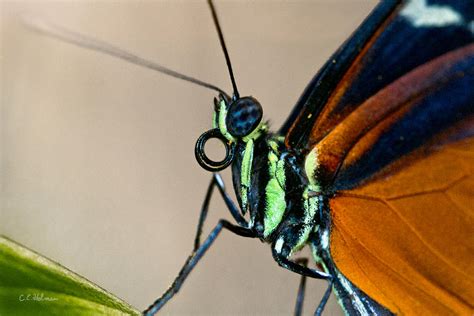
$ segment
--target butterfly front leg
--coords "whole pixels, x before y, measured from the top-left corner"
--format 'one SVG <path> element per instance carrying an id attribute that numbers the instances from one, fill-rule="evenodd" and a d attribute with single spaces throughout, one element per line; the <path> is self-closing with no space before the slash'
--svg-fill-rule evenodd
<path id="1" fill-rule="evenodd" d="M 219 173 L 213 173 L 212 178 L 207 190 L 205 198 L 202 205 L 198 224 L 195 238 L 194 247 L 194 252 L 199 248 L 202 231 L 208 213 L 209 205 L 215 187 L 216 185 L 229 211 L 238 224 L 242 227 L 248 227 L 248 223 L 241 215 L 238 208 L 231 199 L 227 192 L 226 192 L 224 183 L 222 178 Z"/>
<path id="2" fill-rule="evenodd" d="M 239 236 L 252 238 L 256 235 L 251 229 L 247 228 L 248 224 L 246 220 L 241 216 L 238 209 L 232 201 L 226 191 L 222 179 L 218 173 L 214 173 L 206 194 L 201 210 L 195 238 L 194 247 L 192 252 L 188 257 L 177 276 L 166 292 L 142 313 L 147 316 L 155 315 L 179 290 L 189 274 L 194 268 L 219 235 L 222 229 L 226 229 Z M 215 227 L 211 231 L 202 244 L 201 237 L 202 231 L 208 212 L 210 200 L 213 192 L 214 186 L 217 186 L 230 212 L 239 225 L 233 224 L 224 219 L 220 219 Z"/>

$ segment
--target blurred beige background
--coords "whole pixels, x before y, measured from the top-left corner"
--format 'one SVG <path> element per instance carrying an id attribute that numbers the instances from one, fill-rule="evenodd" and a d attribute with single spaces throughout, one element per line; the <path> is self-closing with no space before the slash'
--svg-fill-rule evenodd
<path id="1" fill-rule="evenodd" d="M 191 249 L 200 207 L 210 175 L 199 168 L 194 159 L 193 146 L 198 136 L 210 126 L 213 92 L 182 82 L 98 53 L 89 51 L 30 32 L 20 25 L 18 14 L 37 15 L 73 30 L 99 38 L 149 59 L 230 90 L 225 63 L 205 1 L 156 2 L 152 1 L 85 1 L 63 2 L 27 1 L 15 2 L 1 1 L 1 207 L 0 232 L 79 273 L 139 308 L 144 309 L 169 286 Z M 282 123 L 307 83 L 320 66 L 365 17 L 376 1 L 329 1 L 273 2 L 216 1 L 241 95 L 254 95 L 262 104 L 275 129 Z M 256 240 L 247 240 L 224 232 L 190 277 L 176 298 L 162 310 L 165 315 L 287 315 L 292 314 L 299 277 L 278 267 L 272 259 L 269 247 Z M 316 280 L 309 280 L 305 308 L 305 315 L 312 315 L 326 284 Z M 218 197 L 213 202 L 207 230 L 221 217 L 230 218 Z M 332 296 L 325 315 L 342 315 L 341 310 Z M 226 171 L 228 189 L 232 188 Z"/>

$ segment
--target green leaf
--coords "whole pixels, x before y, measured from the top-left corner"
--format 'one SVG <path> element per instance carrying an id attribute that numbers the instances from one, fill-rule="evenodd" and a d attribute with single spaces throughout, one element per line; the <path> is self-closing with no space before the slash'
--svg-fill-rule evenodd
<path id="1" fill-rule="evenodd" d="M 108 315 L 141 315 L 141 312 L 91 282 L 56 263 L 0 235 L 0 315 Z"/>

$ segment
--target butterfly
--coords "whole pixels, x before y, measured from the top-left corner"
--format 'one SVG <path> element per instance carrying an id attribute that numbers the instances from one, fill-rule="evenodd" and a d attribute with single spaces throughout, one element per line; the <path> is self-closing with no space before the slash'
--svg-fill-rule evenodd
<path id="1" fill-rule="evenodd" d="M 200 136 L 196 145 L 196 158 L 203 168 L 215 173 L 232 165 L 233 181 L 240 208 L 230 202 L 218 175 L 214 174 L 209 191 L 217 185 L 237 225 L 221 219 L 204 242 L 200 241 L 201 226 L 207 214 L 206 201 L 203 206 L 194 249 L 170 289 L 145 312 L 151 314 L 157 311 L 178 291 L 188 274 L 224 228 L 240 236 L 260 239 L 271 244 L 273 257 L 280 266 L 301 275 L 303 284 L 306 277 L 328 280 L 329 287 L 314 314 L 321 314 L 332 288 L 347 314 L 471 314 L 473 310 L 473 208 L 472 179 L 473 157 L 474 47 L 472 23 L 474 4 L 467 2 L 383 1 L 323 67 L 310 83 L 282 128 L 276 133 L 269 132 L 267 124 L 262 121 L 263 109 L 256 99 L 239 95 L 226 49 L 223 45 L 234 90 L 231 98 L 223 93 L 215 101 L 213 128 Z M 311 244 L 316 261 L 323 267 L 323 271 L 313 270 L 291 257 L 306 244 Z M 206 156 L 204 146 L 210 138 L 219 138 L 226 146 L 226 157 L 221 161 L 213 161 Z M 223 38 L 213 6 L 210 2 L 221 43 Z M 249 222 L 242 216 L 249 212 Z"/>
<path id="2" fill-rule="evenodd" d="M 383 1 L 330 59 L 309 84 L 283 126 L 273 134 L 263 119 L 263 108 L 254 97 L 241 97 L 233 80 L 234 93 L 230 96 L 220 89 L 214 104 L 213 128 L 201 135 L 196 146 L 196 158 L 203 168 L 214 172 L 209 190 L 217 185 L 236 223 L 221 220 L 204 242 L 200 240 L 201 229 L 207 214 L 207 207 L 203 207 L 193 251 L 171 289 L 145 312 L 154 314 L 177 292 L 187 276 L 224 228 L 242 236 L 257 238 L 270 244 L 275 261 L 284 268 L 302 275 L 302 283 L 309 277 L 328 280 L 328 288 L 315 313 L 321 314 L 330 292 L 334 290 L 347 314 L 473 314 L 472 248 L 472 176 L 473 89 L 474 73 L 473 23 L 474 5 L 466 1 L 430 1 L 414 0 L 405 2 Z M 205 142 L 213 138 L 221 140 L 226 146 L 226 158 L 216 162 L 205 155 Z M 229 200 L 217 171 L 231 167 L 238 205 Z M 294 261 L 292 255 L 309 244 L 321 269 L 308 268 L 304 261 Z M 298 295 L 298 303 L 305 296 L 302 289 Z M 230 59 L 225 52 L 231 74 Z M 215 10 L 211 10 L 217 25 Z M 192 78 L 182 78 L 200 84 Z M 222 42 L 222 33 L 217 27 Z"/>

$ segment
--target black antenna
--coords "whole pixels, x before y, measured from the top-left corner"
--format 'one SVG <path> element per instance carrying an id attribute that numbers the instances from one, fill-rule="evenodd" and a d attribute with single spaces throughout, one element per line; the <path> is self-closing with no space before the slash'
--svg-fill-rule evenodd
<path id="1" fill-rule="evenodd" d="M 96 51 L 124 60 L 133 64 L 139 65 L 176 78 L 193 83 L 200 86 L 214 90 L 222 94 L 227 95 L 224 91 L 216 86 L 183 74 L 142 58 L 133 54 L 96 39 L 88 37 L 53 24 L 38 18 L 30 19 L 23 18 L 23 20 L 26 25 L 35 31 L 40 33 L 80 47 Z"/>
<path id="2" fill-rule="evenodd" d="M 229 73 L 233 88 L 233 99 L 238 99 L 239 95 L 237 87 L 235 80 L 231 63 L 229 55 L 226 46 L 221 28 L 219 22 L 215 8 L 213 3 L 212 0 L 208 0 L 208 3 L 210 7 L 213 19 L 219 38 L 221 46 L 222 49 L 225 56 L 226 61 Z"/>

